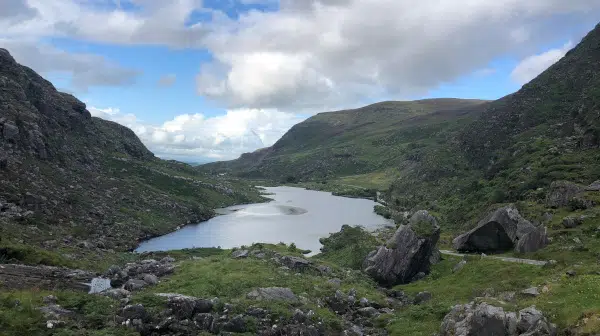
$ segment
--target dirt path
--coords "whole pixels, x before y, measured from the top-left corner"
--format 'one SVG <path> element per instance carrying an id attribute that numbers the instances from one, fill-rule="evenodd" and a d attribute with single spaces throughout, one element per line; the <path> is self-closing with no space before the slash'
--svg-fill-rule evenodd
<path id="1" fill-rule="evenodd" d="M 486 254 L 485 258 L 495 259 L 507 262 L 518 263 L 520 263 L 532 265 L 543 266 L 547 264 L 548 263 L 547 261 L 543 261 L 528 259 L 515 258 L 511 257 L 491 256 L 487 256 Z M 440 250 L 441 254 L 448 255 L 462 257 L 470 254 L 462 254 L 446 250 Z"/>

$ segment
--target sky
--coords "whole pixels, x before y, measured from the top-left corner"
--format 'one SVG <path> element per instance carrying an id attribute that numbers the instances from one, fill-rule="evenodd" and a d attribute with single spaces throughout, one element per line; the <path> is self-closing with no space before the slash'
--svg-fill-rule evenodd
<path id="1" fill-rule="evenodd" d="M 190 162 L 202 162 L 233 159 L 244 153 L 273 144 L 292 126 L 316 113 L 358 107 L 384 100 L 409 100 L 442 97 L 496 99 L 515 91 L 557 61 L 600 21 L 600 0 L 225 0 L 0 0 L 0 47 L 8 49 L 16 60 L 42 74 L 60 90 L 71 93 L 86 103 L 92 115 L 117 122 L 131 128 L 156 156 Z"/>

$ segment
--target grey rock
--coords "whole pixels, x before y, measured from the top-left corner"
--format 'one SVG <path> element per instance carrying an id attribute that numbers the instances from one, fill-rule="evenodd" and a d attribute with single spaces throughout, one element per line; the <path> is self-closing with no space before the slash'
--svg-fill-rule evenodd
<path id="1" fill-rule="evenodd" d="M 466 260 L 462 260 L 454 266 L 452 270 L 452 273 L 455 273 L 459 271 L 466 266 L 467 262 Z"/>
<path id="2" fill-rule="evenodd" d="M 123 299 L 128 297 L 132 294 L 130 292 L 124 289 L 120 288 L 115 288 L 104 291 L 99 294 L 105 296 L 118 300 Z"/>
<path id="3" fill-rule="evenodd" d="M 576 197 L 581 195 L 585 189 L 584 187 L 574 183 L 566 181 L 554 181 L 550 186 L 549 191 L 546 197 L 546 205 L 554 208 L 563 207 L 567 206 L 572 199 Z"/>
<path id="4" fill-rule="evenodd" d="M 121 312 L 121 316 L 126 319 L 135 320 L 133 319 L 138 319 L 143 321 L 148 319 L 148 315 L 146 310 L 144 306 L 141 304 L 136 304 L 134 305 L 128 305 L 123 308 Z"/>
<path id="5" fill-rule="evenodd" d="M 369 305 L 369 300 L 366 298 L 362 298 L 359 300 L 359 304 L 364 307 L 370 306 Z"/>
<path id="6" fill-rule="evenodd" d="M 247 309 L 246 313 L 247 315 L 259 318 L 264 318 L 268 313 L 268 311 L 262 308 L 255 307 L 251 307 Z"/>
<path id="7" fill-rule="evenodd" d="M 19 139 L 19 128 L 14 124 L 10 122 L 4 123 L 2 133 L 5 140 L 8 141 L 16 143 Z"/>
<path id="8" fill-rule="evenodd" d="M 295 310 L 292 317 L 296 322 L 303 323 L 307 320 L 307 316 L 306 315 L 303 311 L 299 309 L 295 309 Z"/>
<path id="9" fill-rule="evenodd" d="M 56 296 L 52 295 L 48 295 L 43 298 L 43 303 L 48 304 L 57 304 L 58 298 Z"/>
<path id="10" fill-rule="evenodd" d="M 548 244 L 547 232 L 545 227 L 535 227 L 533 224 L 522 217 L 513 204 L 496 210 L 492 212 L 482 219 L 474 229 L 457 237 L 453 241 L 453 247 L 457 250 L 463 252 L 491 253 L 498 252 L 502 252 L 514 249 L 519 252 L 533 252 L 543 247 Z"/>
<path id="11" fill-rule="evenodd" d="M 575 217 L 570 216 L 563 218 L 563 219 L 562 223 L 565 228 L 574 228 L 582 224 L 583 223 L 583 219 L 580 217 Z"/>
<path id="12" fill-rule="evenodd" d="M 525 296 L 536 297 L 540 295 L 540 293 L 537 287 L 533 287 L 526 289 L 522 291 L 521 290 L 521 294 Z"/>
<path id="13" fill-rule="evenodd" d="M 167 256 L 160 260 L 160 263 L 165 264 L 174 263 L 176 260 L 173 258 L 169 256 Z"/>
<path id="14" fill-rule="evenodd" d="M 196 324 L 201 330 L 205 331 L 209 331 L 213 329 L 213 324 L 214 318 L 212 314 L 206 313 L 199 313 L 194 316 L 194 320 Z"/>
<path id="15" fill-rule="evenodd" d="M 58 320 L 62 318 L 69 317 L 73 316 L 75 314 L 72 311 L 65 309 L 58 305 L 54 304 L 49 304 L 49 305 L 38 308 L 39 311 L 43 314 L 45 318 L 50 319 Z"/>
<path id="16" fill-rule="evenodd" d="M 362 316 L 369 317 L 373 317 L 379 315 L 379 311 L 373 307 L 364 307 L 359 309 L 358 310 L 358 314 Z"/>
<path id="17" fill-rule="evenodd" d="M 600 191 L 600 180 L 598 180 L 594 182 L 587 187 L 586 186 L 586 191 Z"/>
<path id="18" fill-rule="evenodd" d="M 236 315 L 230 320 L 224 324 L 223 329 L 230 332 L 241 333 L 245 332 L 247 328 L 246 323 L 246 322 L 243 315 Z"/>
<path id="19" fill-rule="evenodd" d="M 421 292 L 417 294 L 414 300 L 414 304 L 420 304 L 428 301 L 431 300 L 432 296 L 431 293 L 424 291 L 426 292 Z"/>
<path id="20" fill-rule="evenodd" d="M 159 283 L 159 280 L 157 276 L 153 274 L 146 274 L 144 275 L 143 276 L 143 281 L 150 285 L 155 285 Z"/>
<path id="21" fill-rule="evenodd" d="M 409 225 L 401 225 L 397 230 L 392 238 L 387 242 L 387 246 L 382 246 L 368 255 L 364 263 L 364 271 L 370 276 L 381 284 L 391 286 L 398 284 L 408 283 L 413 280 L 418 273 L 422 272 L 428 274 L 431 266 L 429 261 L 440 235 L 440 229 L 434 217 L 430 215 L 425 211 L 417 211 L 411 220 Z M 428 236 L 423 236 L 423 230 L 431 234 Z M 418 224 L 418 229 L 414 226 Z"/>
<path id="22" fill-rule="evenodd" d="M 160 293 L 156 296 L 167 297 L 167 306 L 172 310 L 174 315 L 181 319 L 187 319 L 192 318 L 195 314 L 202 313 L 210 313 L 213 308 L 213 301 L 179 294 L 165 293 Z"/>
<path id="23" fill-rule="evenodd" d="M 249 250 L 242 249 L 244 250 L 237 250 L 232 252 L 231 257 L 235 259 L 246 258 L 249 256 Z"/>
<path id="24" fill-rule="evenodd" d="M 341 285 L 342 281 L 340 279 L 336 278 L 332 279 L 330 279 L 326 282 L 330 284 L 331 284 L 336 287 L 339 288 Z"/>
<path id="25" fill-rule="evenodd" d="M 317 268 L 321 273 L 322 274 L 331 274 L 332 272 L 332 271 L 331 267 L 323 265 L 319 265 Z"/>
<path id="26" fill-rule="evenodd" d="M 570 277 L 575 277 L 577 273 L 575 272 L 577 271 L 572 270 L 568 270 L 567 272 L 566 270 L 566 275 Z"/>
<path id="27" fill-rule="evenodd" d="M 281 262 L 286 266 L 293 270 L 302 270 L 306 269 L 310 266 L 312 262 L 308 260 L 299 257 L 289 256 L 285 256 L 281 258 Z"/>
<path id="28" fill-rule="evenodd" d="M 134 279 L 129 279 L 124 285 L 124 289 L 128 290 L 129 291 L 134 291 L 139 290 L 147 286 L 148 285 L 144 280 Z"/>
<path id="29" fill-rule="evenodd" d="M 519 315 L 517 325 L 517 331 L 523 336 L 552 336 L 556 335 L 556 326 L 548 322 L 548 321 L 541 312 L 534 307 L 529 307 L 519 311 Z"/>
<path id="30" fill-rule="evenodd" d="M 294 302 L 299 300 L 294 293 L 289 288 L 273 287 L 266 288 L 257 288 L 246 295 L 250 299 L 262 301 L 285 301 Z"/>
<path id="31" fill-rule="evenodd" d="M 439 263 L 442 259 L 442 255 L 438 248 L 434 249 L 429 259 L 429 261 L 431 265 L 435 265 Z"/>

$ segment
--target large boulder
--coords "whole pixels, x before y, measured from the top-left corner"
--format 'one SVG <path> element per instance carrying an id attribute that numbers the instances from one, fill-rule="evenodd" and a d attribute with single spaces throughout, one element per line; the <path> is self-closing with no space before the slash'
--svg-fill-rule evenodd
<path id="1" fill-rule="evenodd" d="M 490 305 L 486 303 L 477 304 L 471 303 L 463 305 L 457 305 L 452 308 L 451 312 L 446 315 L 441 325 L 441 331 L 440 336 L 488 336 L 492 335 L 511 336 L 552 336 L 556 335 L 556 327 L 547 320 L 540 311 L 533 307 L 526 308 L 522 310 L 517 314 L 513 312 L 505 312 L 503 308 Z"/>
<path id="2" fill-rule="evenodd" d="M 571 201 L 575 198 L 577 198 L 586 190 L 583 186 L 567 181 L 554 181 L 550 186 L 548 193 L 546 197 L 546 205 L 553 208 L 563 207 L 568 206 Z"/>
<path id="3" fill-rule="evenodd" d="M 594 182 L 587 187 L 586 186 L 586 191 L 600 191 L 600 180 L 598 180 Z"/>
<path id="4" fill-rule="evenodd" d="M 426 211 L 421 210 L 414 214 L 411 218 L 408 225 L 403 225 L 399 227 L 392 238 L 387 242 L 386 246 L 381 246 L 376 250 L 372 251 L 367 257 L 364 263 L 364 271 L 374 279 L 383 285 L 390 286 L 411 282 L 419 274 L 428 274 L 431 266 L 430 259 L 435 251 L 435 247 L 440 235 L 440 228 L 435 218 Z"/>
<path id="5" fill-rule="evenodd" d="M 547 232 L 545 227 L 536 227 L 531 223 L 520 215 L 517 209 L 512 205 L 495 210 L 482 219 L 474 229 L 457 237 L 453 241 L 453 247 L 457 250 L 463 252 L 478 252 L 487 253 L 502 252 L 514 249 L 519 252 L 533 252 L 542 248 L 548 244 Z"/>

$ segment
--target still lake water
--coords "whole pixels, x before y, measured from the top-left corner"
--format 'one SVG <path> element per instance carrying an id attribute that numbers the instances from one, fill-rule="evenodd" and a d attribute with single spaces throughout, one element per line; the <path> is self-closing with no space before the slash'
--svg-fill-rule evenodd
<path id="1" fill-rule="evenodd" d="M 290 187 L 266 187 L 265 191 L 271 195 L 264 195 L 274 201 L 268 203 L 240 205 L 220 210 L 221 215 L 202 223 L 186 226 L 175 232 L 143 242 L 137 249 L 136 252 L 174 250 L 187 248 L 212 247 L 232 248 L 257 242 L 268 243 L 295 243 L 298 248 L 308 249 L 317 254 L 321 246 L 319 239 L 339 230 L 345 223 L 352 226 L 359 225 L 371 230 L 390 225 L 391 221 L 375 214 L 372 208 L 378 203 L 368 200 L 334 196 L 330 193 Z"/>

